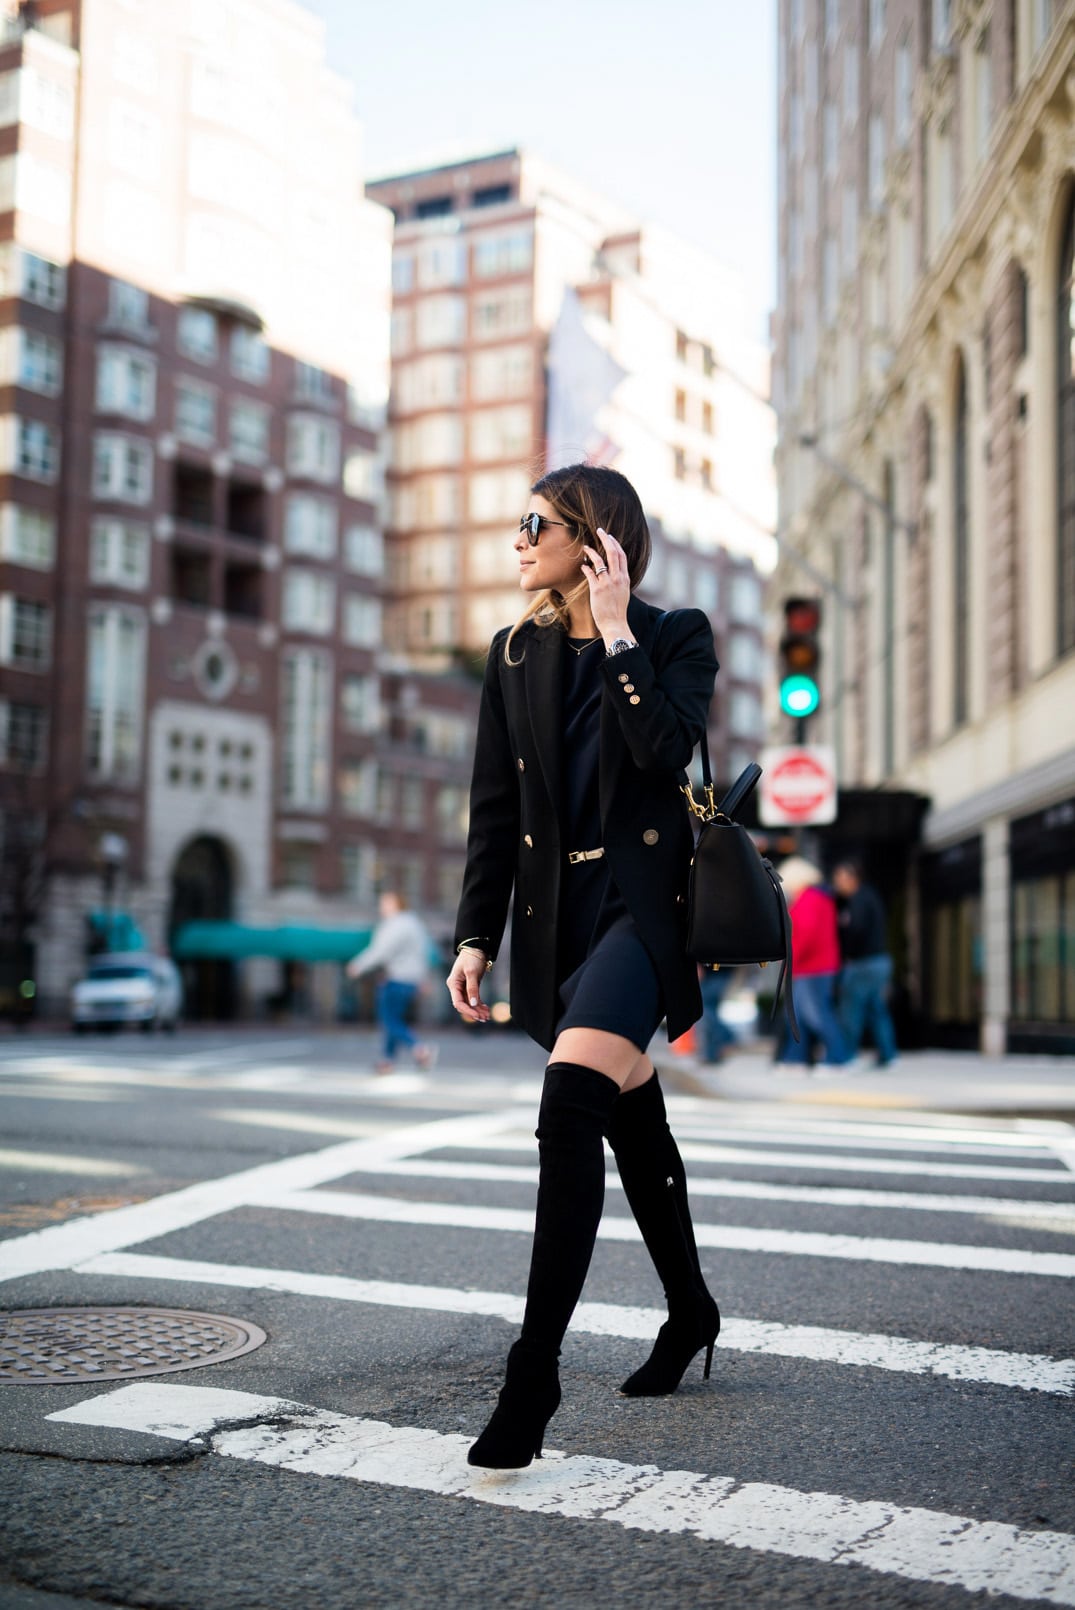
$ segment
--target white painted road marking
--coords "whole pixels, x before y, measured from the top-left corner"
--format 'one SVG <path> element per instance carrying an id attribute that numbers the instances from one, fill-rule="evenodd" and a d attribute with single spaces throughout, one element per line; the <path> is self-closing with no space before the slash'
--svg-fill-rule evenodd
<path id="1" fill-rule="evenodd" d="M 986 1197 L 856 1189 L 772 1185 L 756 1182 L 691 1176 L 688 1186 L 691 1196 L 789 1202 L 802 1204 L 937 1213 L 953 1213 L 1047 1221 L 1050 1228 L 1063 1226 L 1075 1232 L 1075 1202 L 1029 1201 L 1022 1198 Z M 354 1170 L 359 1173 L 396 1177 L 433 1178 L 527 1184 L 535 1184 L 539 1178 L 536 1166 L 410 1159 Z M 605 1181 L 610 1188 L 623 1189 L 614 1170 Z"/>
<path id="2" fill-rule="evenodd" d="M 467 1137 L 485 1135 L 515 1121 L 514 1113 L 464 1116 L 402 1127 L 368 1140 L 355 1139 L 170 1192 L 137 1205 L 110 1210 L 0 1242 L 0 1281 L 73 1266 L 92 1256 L 144 1242 L 265 1198 L 272 1200 L 275 1193 L 305 1189 L 346 1175 L 353 1169 L 378 1160 L 390 1161 L 412 1153 L 458 1145 Z"/>
<path id="3" fill-rule="evenodd" d="M 912 1340 L 908 1338 L 723 1316 L 718 1346 L 727 1350 L 950 1378 L 1063 1395 L 1075 1394 L 1075 1359 L 1056 1359 L 1046 1356 Z M 496 1317 L 514 1324 L 521 1322 L 525 1299 L 510 1294 L 357 1279 L 292 1270 L 231 1265 L 147 1255 L 116 1253 L 93 1258 L 75 1268 L 78 1274 L 202 1284 L 277 1292 L 396 1308 Z M 650 1341 L 666 1317 L 665 1310 L 582 1302 L 570 1322 L 573 1332 Z"/>
<path id="4" fill-rule="evenodd" d="M 698 1246 L 757 1254 L 764 1253 L 1067 1278 L 1075 1277 L 1075 1255 L 1006 1248 L 704 1224 L 696 1222 L 694 1229 Z M 248 1204 L 288 1211 L 373 1221 L 533 1234 L 534 1211 L 421 1201 L 333 1190 L 276 1191 L 261 1196 L 256 1190 L 245 1197 Z M 641 1236 L 633 1219 L 604 1216 L 597 1234 L 602 1240 L 637 1241 Z"/>
<path id="5" fill-rule="evenodd" d="M 548 1457 L 517 1473 L 482 1473 L 465 1465 L 469 1437 L 366 1420 L 253 1394 L 143 1382 L 129 1385 L 48 1416 L 51 1421 L 116 1428 L 184 1441 L 209 1437 L 212 1453 L 296 1473 L 360 1481 L 546 1515 L 601 1521 L 635 1530 L 692 1536 L 706 1542 L 837 1565 L 855 1564 L 891 1576 L 1075 1607 L 1075 1537 L 922 1509 L 759 1483 L 740 1483 L 733 1477 L 628 1464 L 589 1456 Z"/>
<path id="6" fill-rule="evenodd" d="M 845 1155 L 742 1146 L 737 1143 L 713 1144 L 685 1139 L 681 1133 L 678 1140 L 680 1153 L 686 1162 L 727 1163 L 748 1167 L 835 1171 L 862 1175 L 895 1174 L 916 1177 L 957 1178 L 1071 1186 L 1072 1178 L 1067 1169 L 1055 1165 L 1051 1154 L 1046 1167 L 994 1166 L 951 1162 L 941 1163 L 860 1155 L 851 1157 Z M 466 1144 L 466 1149 L 503 1152 L 533 1152 L 533 1139 L 511 1134 Z"/>
<path id="7" fill-rule="evenodd" d="M 32 1172 L 65 1173 L 87 1176 L 112 1177 L 137 1175 L 147 1172 L 145 1166 L 103 1158 L 25 1150 L 0 1149 L 0 1168 Z"/>

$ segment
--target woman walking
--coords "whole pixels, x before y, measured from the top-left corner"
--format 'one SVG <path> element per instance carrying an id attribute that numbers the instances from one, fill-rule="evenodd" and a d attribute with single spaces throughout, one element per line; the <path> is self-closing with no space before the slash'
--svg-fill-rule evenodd
<path id="1" fill-rule="evenodd" d="M 521 1336 L 511 1347 L 497 1409 L 468 1455 L 471 1465 L 518 1468 L 540 1454 L 545 1427 L 561 1400 L 556 1360 L 586 1276 L 603 1207 L 605 1135 L 613 1151 L 625 1192 L 665 1291 L 669 1312 L 649 1358 L 620 1388 L 630 1396 L 673 1392 L 691 1360 L 704 1346 L 708 1377 L 719 1312 L 702 1279 L 687 1199 L 685 1174 L 647 1047 L 663 1017 L 674 1040 L 701 1015 L 696 967 L 685 953 L 686 894 L 693 836 L 677 779 L 704 730 L 717 667 L 709 621 L 698 609 L 663 614 L 632 595 L 650 560 L 650 535 L 639 499 L 627 479 L 609 468 L 579 464 L 550 472 L 535 484 L 516 540 L 521 588 L 532 599 L 516 626 L 495 634 L 487 661 L 473 774 L 467 860 L 456 935 L 457 959 L 447 981 L 454 1007 L 465 1022 L 489 1021 L 480 986 L 501 941 L 512 891 L 511 997 L 513 1017 L 549 1053 L 538 1119 L 539 1173 L 535 1231 Z"/>

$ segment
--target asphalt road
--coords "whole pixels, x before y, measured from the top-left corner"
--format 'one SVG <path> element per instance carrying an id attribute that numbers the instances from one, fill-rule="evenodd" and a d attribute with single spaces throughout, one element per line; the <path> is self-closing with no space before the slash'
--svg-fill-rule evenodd
<path id="1" fill-rule="evenodd" d="M 138 1379 L 0 1385 L 0 1608 L 10 1610 L 139 1605 L 182 1610 L 353 1610 L 353 1606 L 558 1604 L 948 1607 L 1075 1604 L 1074 1345 L 1070 1278 L 1075 1271 L 1075 1130 L 1053 1120 L 669 1097 L 670 1112 L 689 1166 L 703 1265 L 726 1320 L 708 1384 L 697 1362 L 674 1398 L 626 1401 L 615 1387 L 646 1355 L 662 1298 L 610 1163 L 603 1232 L 561 1368 L 565 1396 L 540 1463 L 510 1476 L 469 1471 L 463 1454 L 491 1410 L 524 1292 L 534 1192 L 540 1054 L 507 1037 L 454 1039 L 433 1073 L 371 1077 L 368 1036 L 204 1034 L 163 1042 L 136 1037 L 6 1040 L 0 1047 L 0 1310 L 137 1305 L 230 1316 L 263 1329 L 266 1343 L 230 1361 Z"/>

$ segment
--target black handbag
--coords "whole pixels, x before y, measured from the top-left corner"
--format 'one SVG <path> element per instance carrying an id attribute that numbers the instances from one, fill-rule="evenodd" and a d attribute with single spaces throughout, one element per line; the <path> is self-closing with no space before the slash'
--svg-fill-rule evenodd
<path id="1" fill-rule="evenodd" d="M 782 998 L 787 1024 L 796 1041 L 800 1039 L 792 992 L 792 935 L 786 901 L 778 874 L 734 816 L 756 784 L 763 770 L 755 762 L 746 767 L 719 803 L 715 802 L 707 741 L 704 734 L 700 740 L 705 804 L 696 799 L 685 771 L 680 785 L 692 813 L 700 823 L 690 870 L 688 901 L 687 953 L 696 962 L 707 967 L 781 963 L 773 1005 L 774 1017 Z"/>

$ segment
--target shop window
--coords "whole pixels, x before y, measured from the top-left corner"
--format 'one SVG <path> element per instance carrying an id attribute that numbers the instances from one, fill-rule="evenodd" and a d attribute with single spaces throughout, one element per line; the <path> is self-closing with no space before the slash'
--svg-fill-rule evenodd
<path id="1" fill-rule="evenodd" d="M 1057 536 L 1058 652 L 1063 654 L 1075 647 L 1075 343 L 1072 338 L 1075 327 L 1075 189 L 1073 185 L 1068 201 L 1058 275 L 1059 290 L 1056 318 L 1057 362 L 1057 448 L 1058 470 L 1057 503 Z"/>
<path id="2" fill-rule="evenodd" d="M 958 370 L 954 429 L 953 523 L 953 725 L 958 728 L 966 723 L 969 713 L 969 469 L 968 402 L 965 367 L 961 356 Z"/>

